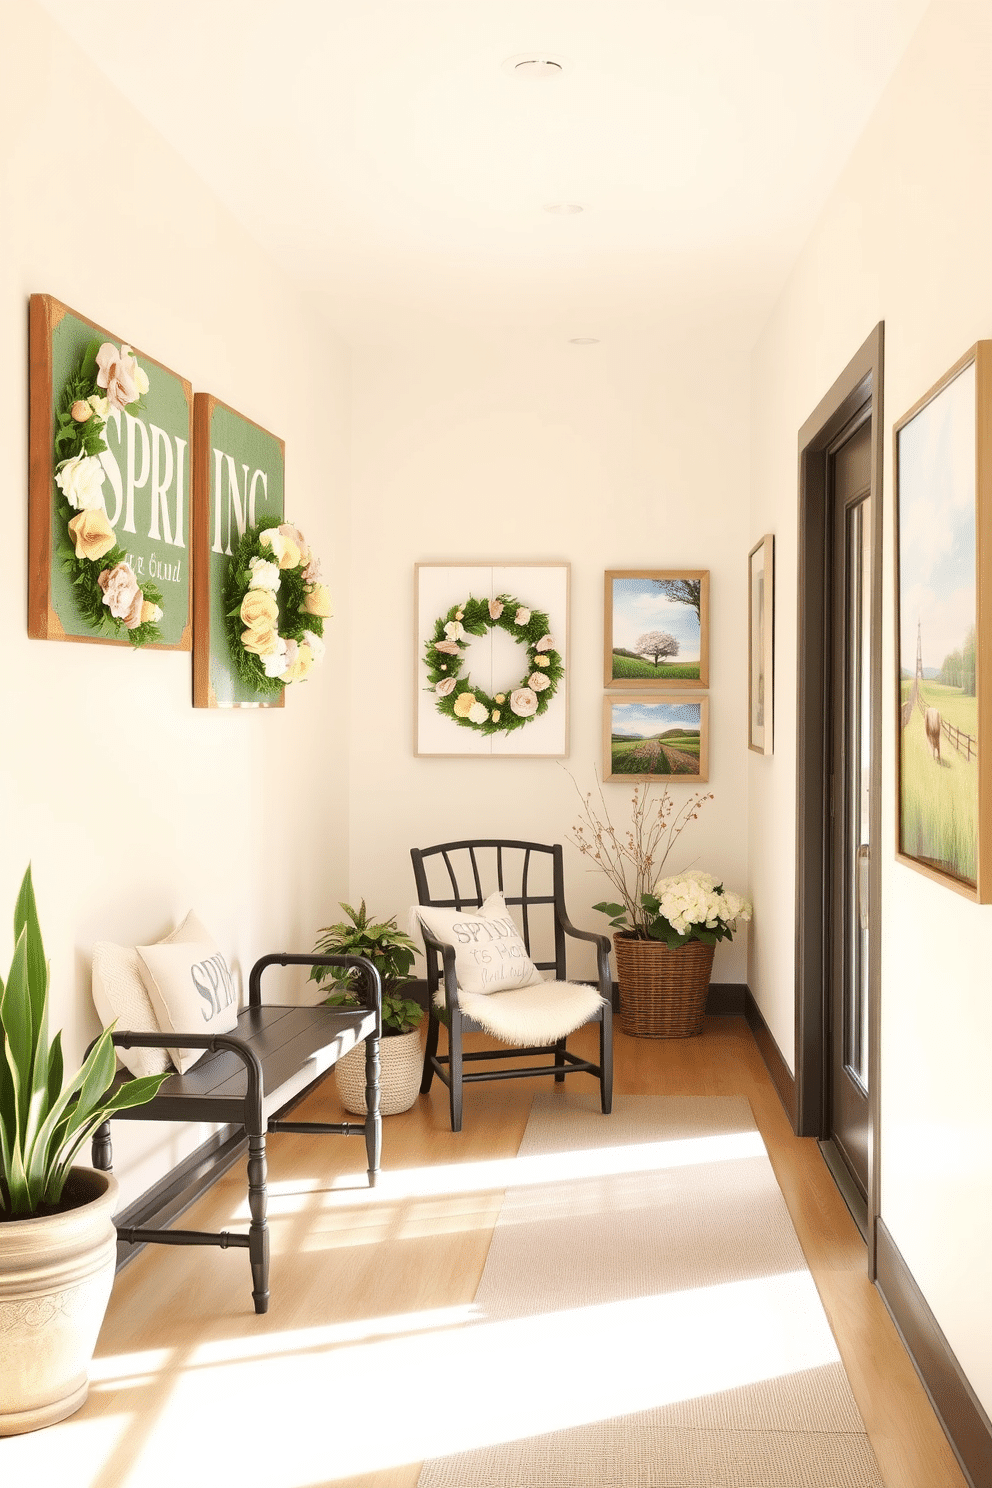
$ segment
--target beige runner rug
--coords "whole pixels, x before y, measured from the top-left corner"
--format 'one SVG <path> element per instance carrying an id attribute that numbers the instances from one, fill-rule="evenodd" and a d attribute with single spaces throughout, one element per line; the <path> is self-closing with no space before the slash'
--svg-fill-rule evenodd
<path id="1" fill-rule="evenodd" d="M 467 1348 L 464 1364 L 472 1379 L 434 1380 L 429 1409 L 447 1424 L 452 1454 L 425 1463 L 418 1488 L 804 1488 L 882 1488 L 882 1481 L 819 1298 L 746 1099 L 624 1096 L 604 1118 L 596 1098 L 562 1091 L 536 1098 L 518 1158 L 520 1184 L 507 1192 L 477 1294 L 475 1312 L 487 1339 L 487 1351 Z M 460 1416 L 453 1438 L 448 1403 L 454 1394 Z"/>

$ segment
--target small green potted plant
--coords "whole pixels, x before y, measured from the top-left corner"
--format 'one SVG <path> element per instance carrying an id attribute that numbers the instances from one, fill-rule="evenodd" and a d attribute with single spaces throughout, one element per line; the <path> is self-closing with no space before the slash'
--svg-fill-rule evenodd
<path id="1" fill-rule="evenodd" d="M 411 1107 L 419 1091 L 423 1058 L 418 1028 L 425 1011 L 417 1001 L 402 994 L 413 979 L 410 973 L 416 953 L 415 942 L 397 928 L 395 916 L 383 921 L 370 921 L 364 899 L 357 910 L 347 903 L 339 904 L 348 918 L 321 930 L 313 953 L 366 957 L 376 968 L 382 981 L 382 1021 L 380 1107 L 381 1115 L 396 1114 Z M 335 1064 L 335 1080 L 342 1103 L 350 1113 L 366 1115 L 364 1047 L 358 1045 Z M 359 1006 L 361 1001 L 353 988 L 352 975 L 344 968 L 314 966 L 310 979 L 334 989 L 325 1000 L 328 1005 Z"/>
<path id="2" fill-rule="evenodd" d="M 14 913 L 15 948 L 6 984 L 0 981 L 0 1304 L 10 1324 L 0 1330 L 0 1436 L 30 1431 L 66 1418 L 83 1404 L 88 1390 L 88 1368 L 112 1288 L 116 1258 L 116 1233 L 112 1218 L 118 1194 L 112 1175 L 72 1164 L 98 1124 L 117 1111 L 146 1102 L 156 1093 L 165 1075 L 130 1080 L 109 1096 L 117 1066 L 109 1029 L 99 1037 L 76 1075 L 66 1082 L 60 1032 L 48 1039 L 49 967 L 45 957 L 29 866 L 23 878 Z"/>

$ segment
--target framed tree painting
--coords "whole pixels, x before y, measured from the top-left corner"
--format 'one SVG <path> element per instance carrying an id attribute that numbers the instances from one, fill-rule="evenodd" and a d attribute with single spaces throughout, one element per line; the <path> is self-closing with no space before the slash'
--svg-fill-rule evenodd
<path id="1" fill-rule="evenodd" d="M 203 708 L 266 707 L 283 706 L 286 688 L 275 684 L 269 689 L 243 665 L 240 618 L 235 614 L 236 624 L 229 624 L 233 601 L 229 592 L 243 538 L 280 525 L 284 518 L 285 442 L 210 395 L 197 393 L 194 406 L 193 511 L 194 593 L 193 704 Z"/>
<path id="2" fill-rule="evenodd" d="M 564 757 L 568 751 L 567 693 L 569 564 L 423 564 L 415 565 L 415 755 L 502 757 Z"/>
<path id="3" fill-rule="evenodd" d="M 767 535 L 749 552 L 749 671 L 749 722 L 748 745 L 751 750 L 768 756 L 773 752 L 773 708 L 774 704 L 773 653 L 774 611 L 774 536 Z"/>
<path id="4" fill-rule="evenodd" d="M 645 693 L 637 696 L 605 696 L 604 701 L 603 736 L 603 780 L 666 781 L 681 780 L 687 783 L 702 783 L 708 780 L 709 698 L 690 699 L 676 694 Z"/>
<path id="5" fill-rule="evenodd" d="M 709 571 L 699 570 L 612 570 L 605 573 L 604 684 L 608 689 L 705 689 L 709 682 Z"/>
<path id="6" fill-rule="evenodd" d="M 992 605 L 992 341 L 978 342 L 894 427 L 896 518 L 898 688 L 897 739 L 897 856 L 900 861 L 979 903 L 992 902 L 992 680 L 988 675 Z"/>
<path id="7" fill-rule="evenodd" d="M 30 408 L 28 634 L 33 638 L 187 650 L 191 649 L 189 523 L 192 390 L 188 382 L 114 333 L 89 321 L 49 295 L 34 294 L 29 301 Z"/>

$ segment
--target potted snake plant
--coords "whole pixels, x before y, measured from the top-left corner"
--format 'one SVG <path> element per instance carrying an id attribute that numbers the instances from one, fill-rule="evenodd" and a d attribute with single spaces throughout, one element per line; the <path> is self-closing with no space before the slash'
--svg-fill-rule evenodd
<path id="1" fill-rule="evenodd" d="M 112 1218 L 118 1192 L 112 1175 L 72 1164 L 97 1126 L 116 1111 L 145 1102 L 156 1093 L 164 1074 L 128 1081 L 110 1096 L 116 1062 L 110 1031 L 103 1032 L 72 1079 L 66 1079 L 60 1033 L 49 1039 L 48 1008 L 49 979 L 29 866 L 23 878 L 14 913 L 15 950 L 6 983 L 0 982 L 0 1436 L 33 1430 L 66 1418 L 82 1405 L 88 1392 L 88 1369 L 112 1287 L 116 1257 L 116 1233 Z"/>
<path id="2" fill-rule="evenodd" d="M 410 973 L 416 950 L 413 940 L 397 928 L 395 917 L 377 922 L 369 919 L 364 899 L 358 909 L 341 902 L 347 919 L 322 929 L 313 953 L 365 957 L 378 969 L 382 983 L 382 1039 L 380 1045 L 380 1114 L 393 1115 L 411 1108 L 419 1091 L 423 1060 L 419 1029 L 424 1010 L 416 1000 L 402 995 L 413 979 Z M 364 1046 L 357 1046 L 334 1065 L 335 1081 L 343 1105 L 350 1113 L 366 1115 Z M 334 989 L 325 1000 L 328 1005 L 360 1006 L 360 1000 L 353 989 L 351 974 L 344 968 L 314 966 L 310 979 Z"/>

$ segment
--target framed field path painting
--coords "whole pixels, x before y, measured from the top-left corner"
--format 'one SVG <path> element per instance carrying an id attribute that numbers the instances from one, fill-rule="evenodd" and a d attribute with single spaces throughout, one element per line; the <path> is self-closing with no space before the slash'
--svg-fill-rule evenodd
<path id="1" fill-rule="evenodd" d="M 191 649 L 189 524 L 192 393 L 190 383 L 114 334 L 89 321 L 49 295 L 34 294 L 29 303 L 30 408 L 28 635 L 33 638 L 187 650 Z"/>
<path id="2" fill-rule="evenodd" d="M 415 567 L 415 754 L 423 756 L 564 757 L 568 751 L 568 713 L 567 702 L 569 564 L 430 564 Z"/>
<path id="3" fill-rule="evenodd" d="M 897 855 L 899 860 L 980 903 L 992 902 L 992 683 L 987 673 L 992 654 L 989 617 L 992 612 L 992 341 L 978 342 L 894 427 L 896 509 L 898 693 L 897 734 Z"/>
<path id="4" fill-rule="evenodd" d="M 194 592 L 193 704 L 201 708 L 275 707 L 284 705 L 285 688 L 264 692 L 251 685 L 237 665 L 227 627 L 225 593 L 232 557 L 246 531 L 260 527 L 277 527 L 284 519 L 285 442 L 210 395 L 197 393 L 194 406 L 193 509 Z"/>
<path id="5" fill-rule="evenodd" d="M 709 572 L 702 570 L 612 570 L 605 573 L 604 658 L 604 685 L 610 689 L 706 689 L 709 679 Z"/>
<path id="6" fill-rule="evenodd" d="M 638 696 L 605 696 L 604 701 L 603 741 L 603 780 L 621 780 L 705 782 L 708 778 L 709 698 L 688 699 L 684 696 L 646 693 Z"/>

